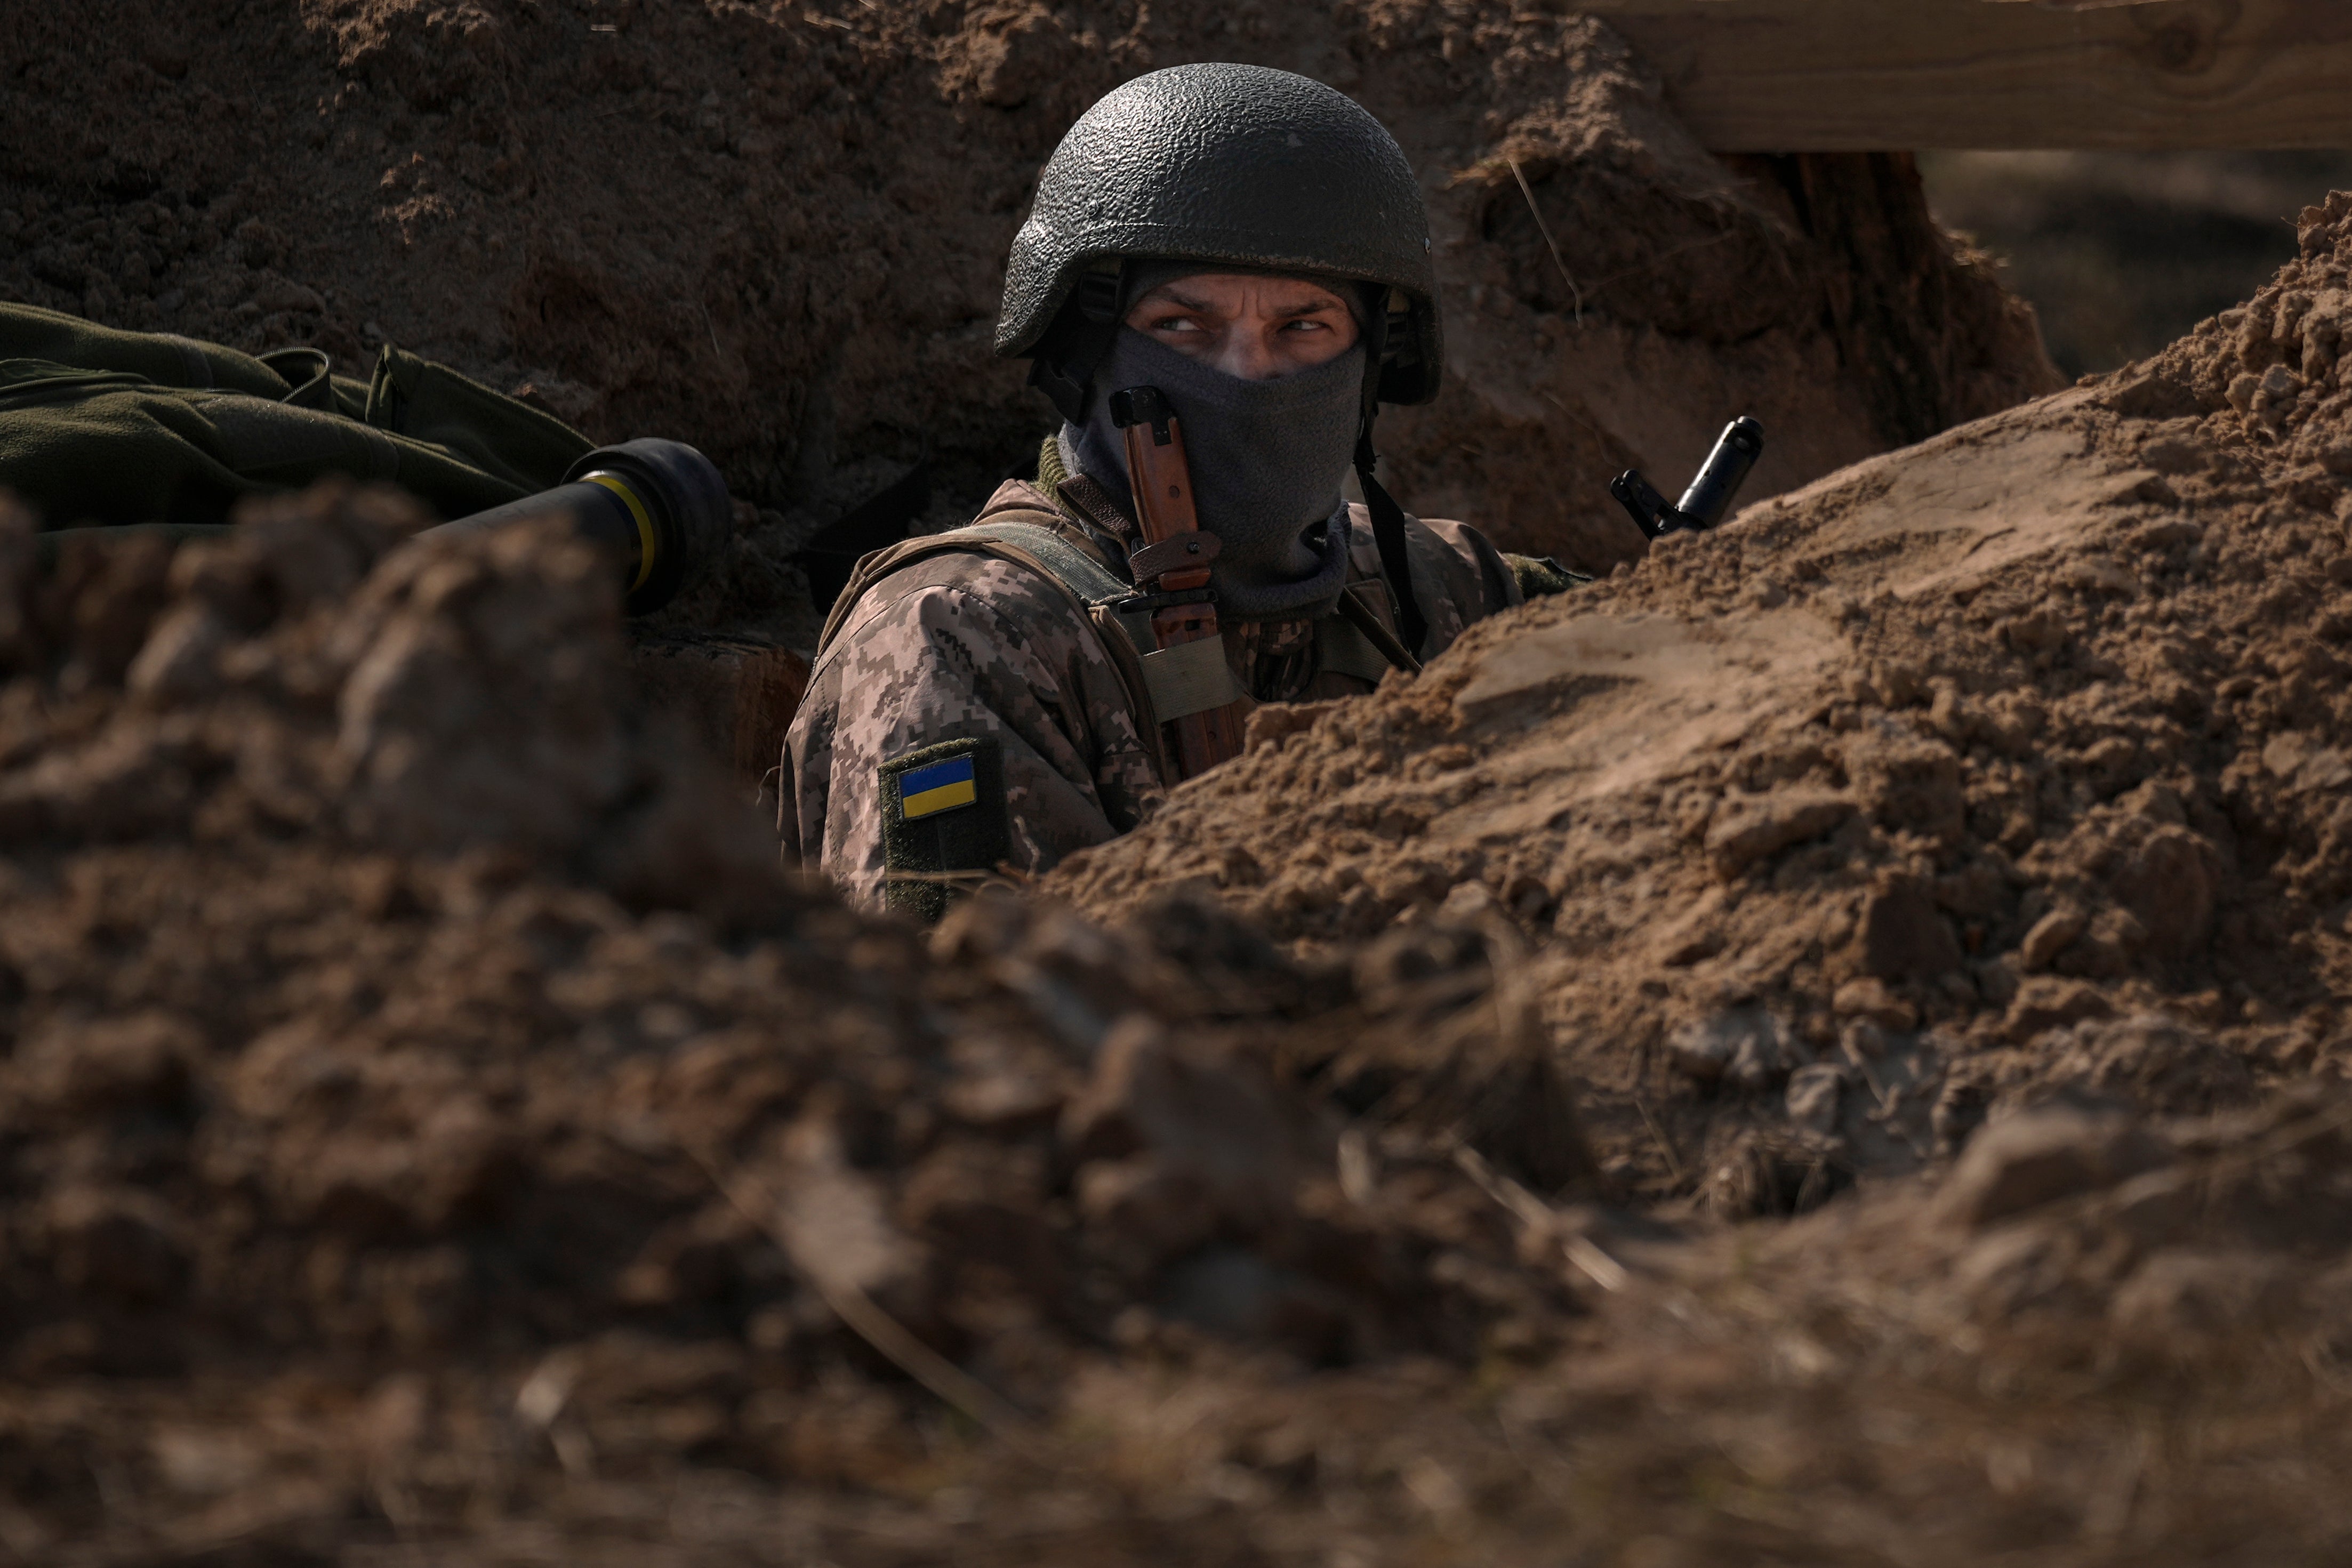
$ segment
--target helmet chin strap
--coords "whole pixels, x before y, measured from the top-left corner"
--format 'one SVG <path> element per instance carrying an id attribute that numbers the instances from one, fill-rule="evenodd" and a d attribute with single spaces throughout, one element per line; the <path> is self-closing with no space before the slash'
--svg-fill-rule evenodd
<path id="1" fill-rule="evenodd" d="M 1382 569 L 1395 591 L 1400 628 L 1406 649 L 1420 657 L 1429 629 L 1414 592 L 1406 540 L 1405 518 L 1401 507 L 1373 476 L 1377 458 L 1371 443 L 1370 419 L 1367 419 L 1356 448 L 1354 465 L 1371 520 L 1374 540 Z"/>
<path id="2" fill-rule="evenodd" d="M 1360 425 L 1352 462 L 1370 517 L 1375 545 L 1383 572 L 1394 591 L 1400 631 L 1404 646 L 1417 657 L 1422 653 L 1429 627 L 1414 593 L 1403 511 L 1374 476 L 1377 458 L 1372 437 L 1391 319 L 1387 307 L 1387 288 L 1364 287 L 1363 335 L 1366 340 L 1365 372 Z"/>
<path id="3" fill-rule="evenodd" d="M 1091 396 L 1093 373 L 1110 350 L 1119 326 L 1123 265 L 1114 262 L 1105 267 L 1090 267 L 1079 273 L 1071 296 L 1033 359 L 1028 384 L 1045 393 L 1066 423 L 1084 423 Z"/>

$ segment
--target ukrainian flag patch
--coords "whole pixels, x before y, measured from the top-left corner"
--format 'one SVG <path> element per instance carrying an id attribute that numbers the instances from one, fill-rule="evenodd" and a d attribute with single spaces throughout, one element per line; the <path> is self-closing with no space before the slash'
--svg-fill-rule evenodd
<path id="1" fill-rule="evenodd" d="M 958 738 L 919 747 L 880 763 L 877 780 L 886 876 L 885 901 L 892 908 L 922 920 L 938 920 L 955 897 L 994 873 L 1012 854 L 1002 744 L 996 737 Z"/>
<path id="2" fill-rule="evenodd" d="M 901 818 L 911 821 L 976 803 L 978 795 L 974 758 L 966 755 L 900 773 L 897 779 Z"/>

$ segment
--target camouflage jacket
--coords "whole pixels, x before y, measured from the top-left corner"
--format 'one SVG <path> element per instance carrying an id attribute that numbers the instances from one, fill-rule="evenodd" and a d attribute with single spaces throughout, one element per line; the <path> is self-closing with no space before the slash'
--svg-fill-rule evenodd
<path id="1" fill-rule="evenodd" d="M 944 901 L 940 867 L 1005 865 L 1040 874 L 1073 852 L 1131 831 L 1155 810 L 1171 783 L 1139 726 L 1113 651 L 1064 590 L 1024 567 L 980 553 L 933 554 L 887 574 L 838 610 L 786 740 L 780 779 L 780 829 L 788 852 L 829 876 L 854 904 L 934 915 Z M 1523 601 L 1514 570 L 1477 530 L 1455 521 L 1407 520 L 1416 598 L 1430 626 L 1420 657 L 1434 657 L 1475 621 Z M 1318 700 L 1371 691 L 1377 675 L 1332 668 L 1314 622 L 1234 623 L 1223 630 L 1227 663 L 1250 705 Z M 1060 480 L 1049 471 L 1043 483 L 1005 482 L 974 521 L 1043 525 L 1127 582 L 1125 543 L 1134 526 L 1087 480 Z M 1350 507 L 1349 582 L 1392 632 L 1396 623 L 1365 507 Z"/>

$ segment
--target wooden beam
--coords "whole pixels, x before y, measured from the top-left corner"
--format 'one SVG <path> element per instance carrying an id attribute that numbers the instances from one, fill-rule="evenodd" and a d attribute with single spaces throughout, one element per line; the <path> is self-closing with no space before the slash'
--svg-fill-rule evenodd
<path id="1" fill-rule="evenodd" d="M 1934 148 L 2117 150 L 2352 148 L 2352 0 L 1573 0 L 1576 9 L 1606 19 L 1663 74 L 1671 105 L 1706 146 L 1723 152 L 1832 152 Z"/>

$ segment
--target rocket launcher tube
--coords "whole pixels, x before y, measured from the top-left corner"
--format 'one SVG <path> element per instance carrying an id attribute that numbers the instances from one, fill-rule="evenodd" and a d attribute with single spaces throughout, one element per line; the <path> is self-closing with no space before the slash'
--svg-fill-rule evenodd
<path id="1" fill-rule="evenodd" d="M 732 507 L 723 479 L 710 461 L 689 444 L 644 437 L 589 453 L 573 464 L 563 484 L 425 531 L 495 529 L 541 517 L 569 515 L 581 537 L 608 548 L 619 561 L 626 613 L 647 614 L 701 580 L 732 533 Z"/>

